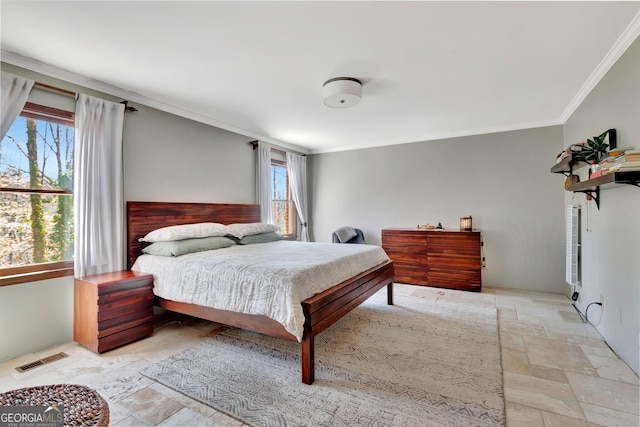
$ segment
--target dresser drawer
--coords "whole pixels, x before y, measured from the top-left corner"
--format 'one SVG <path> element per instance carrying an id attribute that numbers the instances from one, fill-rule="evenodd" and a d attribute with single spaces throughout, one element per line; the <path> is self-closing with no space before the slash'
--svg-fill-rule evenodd
<path id="1" fill-rule="evenodd" d="M 478 233 L 461 234 L 451 233 L 446 233 L 438 234 L 436 233 L 428 238 L 429 254 L 439 254 L 480 255 L 480 237 Z"/>
<path id="2" fill-rule="evenodd" d="M 428 272 L 429 284 L 433 286 L 472 290 L 479 290 L 481 283 L 481 273 L 480 269 L 451 268 L 429 267 Z"/>
<path id="3" fill-rule="evenodd" d="M 413 266 L 409 265 L 399 265 L 394 262 L 394 282 L 410 284 L 425 285 L 428 283 L 428 274 L 426 268 L 417 268 Z"/>
<path id="4" fill-rule="evenodd" d="M 427 236 L 425 232 L 415 229 L 417 230 L 382 230 L 382 246 L 398 246 L 400 247 L 408 245 L 423 247 L 427 245 Z"/>
<path id="5" fill-rule="evenodd" d="M 395 262 L 402 263 L 407 263 L 426 266 L 427 261 L 428 257 L 426 253 L 419 254 L 417 253 L 405 252 L 387 251 L 388 256 Z"/>
<path id="6" fill-rule="evenodd" d="M 481 268 L 481 258 L 479 254 L 470 255 L 460 254 L 430 254 L 428 256 L 428 265 L 433 266 L 460 268 Z"/>

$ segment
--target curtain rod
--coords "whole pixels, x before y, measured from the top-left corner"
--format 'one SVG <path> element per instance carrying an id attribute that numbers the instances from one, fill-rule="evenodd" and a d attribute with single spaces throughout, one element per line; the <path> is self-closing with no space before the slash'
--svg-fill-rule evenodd
<path id="1" fill-rule="evenodd" d="M 75 98 L 78 94 L 75 92 L 60 88 L 50 85 L 38 82 L 35 82 L 34 86 L 44 90 Z M 125 105 L 125 111 L 135 112 L 139 111 L 136 108 L 128 105 L 128 101 L 121 101 L 121 103 Z"/>
<path id="2" fill-rule="evenodd" d="M 247 142 L 252 146 L 253 151 L 254 150 L 257 149 L 259 141 L 258 140 L 255 140 Z M 272 146 L 271 145 L 271 150 L 282 154 L 286 154 L 288 152 L 282 149 L 275 148 Z M 290 151 L 292 152 L 306 157 L 306 154 L 298 153 L 294 151 Z"/>
<path id="3" fill-rule="evenodd" d="M 75 98 L 77 94 L 75 92 L 63 89 L 46 84 L 38 82 L 36 82 L 34 86 L 39 88 L 60 94 L 67 96 L 73 97 Z"/>

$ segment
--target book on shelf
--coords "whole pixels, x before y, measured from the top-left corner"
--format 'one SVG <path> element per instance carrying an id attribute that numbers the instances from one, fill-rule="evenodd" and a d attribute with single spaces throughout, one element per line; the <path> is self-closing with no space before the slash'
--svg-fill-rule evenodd
<path id="1" fill-rule="evenodd" d="M 608 152 L 609 156 L 615 157 L 616 156 L 632 151 L 639 151 L 634 149 L 634 147 L 615 147 L 617 148 L 610 149 Z"/>
<path id="2" fill-rule="evenodd" d="M 593 171 L 609 169 L 617 165 L 625 163 L 627 159 L 626 159 L 625 155 L 621 155 L 614 158 L 609 157 L 604 159 L 600 162 L 592 167 Z"/>
<path id="3" fill-rule="evenodd" d="M 619 171 L 623 171 L 640 170 L 640 160 L 638 161 L 628 162 L 620 165 Z"/>
<path id="4" fill-rule="evenodd" d="M 636 150 L 635 148 L 631 147 L 622 147 L 616 148 L 607 152 L 607 157 L 601 161 L 613 161 L 622 157 L 627 157 L 631 156 L 633 158 L 640 158 L 640 150 Z"/>
<path id="5" fill-rule="evenodd" d="M 629 161 L 608 167 L 608 168 L 601 169 L 595 172 L 601 172 L 603 175 L 615 172 L 637 171 L 640 170 L 640 160 L 635 161 Z M 593 177 L 593 173 L 591 176 Z"/>

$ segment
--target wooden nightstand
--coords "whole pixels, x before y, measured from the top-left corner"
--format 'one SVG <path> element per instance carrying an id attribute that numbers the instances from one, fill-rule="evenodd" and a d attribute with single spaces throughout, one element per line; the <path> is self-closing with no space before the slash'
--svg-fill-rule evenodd
<path id="1" fill-rule="evenodd" d="M 97 353 L 101 353 L 122 345 L 129 343 L 152 334 L 154 325 L 153 306 L 153 275 L 132 271 L 121 271 L 77 278 L 74 282 L 74 340 L 80 344 Z"/>

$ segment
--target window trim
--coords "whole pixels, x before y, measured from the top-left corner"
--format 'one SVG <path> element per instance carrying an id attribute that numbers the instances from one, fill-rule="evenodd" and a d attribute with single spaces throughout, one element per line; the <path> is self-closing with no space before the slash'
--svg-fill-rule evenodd
<path id="1" fill-rule="evenodd" d="M 17 266 L 0 268 L 0 287 L 38 281 L 74 275 L 74 260 L 63 260 L 59 261 L 32 264 Z M 43 120 L 59 124 L 66 126 L 75 127 L 75 112 L 72 112 L 29 102 L 26 102 L 19 116 L 38 120 Z M 57 195 L 73 195 L 73 191 L 69 190 L 36 189 L 26 188 L 0 187 L 0 193 L 19 193 L 34 194 Z"/>
<path id="2" fill-rule="evenodd" d="M 74 260 L 61 261 L 33 264 L 11 267 L 0 268 L 0 287 L 55 278 L 74 275 Z"/>
<path id="3" fill-rule="evenodd" d="M 75 112 L 72 112 L 56 108 L 29 102 L 26 102 L 19 116 L 25 117 L 37 120 L 43 120 L 71 127 L 75 127 Z"/>

